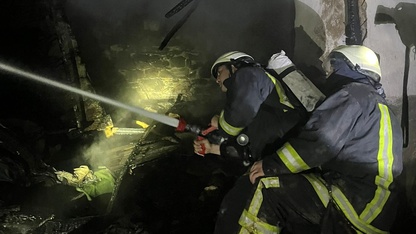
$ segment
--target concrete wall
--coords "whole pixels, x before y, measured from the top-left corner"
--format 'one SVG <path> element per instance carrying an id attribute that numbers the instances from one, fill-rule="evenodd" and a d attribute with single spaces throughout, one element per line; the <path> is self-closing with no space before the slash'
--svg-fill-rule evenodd
<path id="1" fill-rule="evenodd" d="M 367 20 L 366 24 L 367 28 L 367 36 L 363 44 L 371 48 L 380 55 L 380 59 L 383 76 L 383 84 L 386 93 L 389 98 L 401 98 L 402 92 L 402 82 L 404 74 L 405 54 L 405 46 L 403 40 L 407 38 L 413 39 L 413 43 L 416 43 L 416 15 L 413 10 L 412 5 L 416 5 L 416 0 L 399 1 L 397 0 L 379 0 L 375 1 L 365 1 Z M 341 44 L 345 44 L 344 31 L 344 24 L 345 20 L 344 9 L 344 1 L 320 0 L 296 0 L 296 6 L 297 14 L 295 27 L 302 27 L 307 34 L 323 51 L 323 57 L 334 47 Z M 407 35 L 399 35 L 400 31 L 396 29 L 397 24 L 391 23 L 376 24 L 375 17 L 379 6 L 383 6 L 387 8 L 394 8 L 401 2 L 410 3 L 409 5 L 405 5 L 400 9 L 390 9 L 390 13 L 397 23 L 406 22 L 398 27 Z M 413 45 L 410 55 L 410 75 L 408 87 L 408 91 L 409 95 L 416 95 L 416 80 L 414 77 L 416 70 L 415 48 Z"/>

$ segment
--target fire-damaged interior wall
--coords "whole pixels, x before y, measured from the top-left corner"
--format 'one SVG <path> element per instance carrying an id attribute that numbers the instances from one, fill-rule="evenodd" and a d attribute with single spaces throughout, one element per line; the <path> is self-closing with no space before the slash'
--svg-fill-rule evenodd
<path id="1" fill-rule="evenodd" d="M 189 123 L 207 128 L 212 116 L 220 112 L 225 98 L 209 72 L 217 56 L 235 50 L 251 54 L 259 63 L 266 64 L 271 55 L 284 50 L 297 66 L 319 86 L 322 82 L 321 59 L 331 47 L 343 43 L 343 2 L 315 1 L 192 0 L 130 0 L 124 1 L 102 0 L 18 0 L 5 0 L 0 2 L 0 63 L 68 85 L 75 88 L 155 113 L 183 118 Z M 217 158 L 209 155 L 202 158 L 193 153 L 192 141 L 197 136 L 191 133 L 177 133 L 173 128 L 123 108 L 21 77 L 17 74 L 1 72 L 0 77 L 0 156 L 1 182 L 0 219 L 5 232 L 24 233 L 28 230 L 36 233 L 211 233 L 221 198 L 234 181 L 233 168 Z M 94 195 L 91 191 L 81 190 L 56 179 L 56 171 L 73 173 L 74 168 L 81 172 L 85 165 L 97 173 L 103 168 L 109 169 L 111 191 L 88 200 L 85 194 Z M 412 205 L 403 209 L 396 230 L 406 228 L 403 224 L 413 219 Z M 411 159 L 416 145 L 414 133 L 410 131 L 410 145 L 405 150 L 408 168 L 412 167 Z M 400 93 L 390 100 L 396 112 L 401 117 L 401 100 Z M 403 179 L 407 185 L 407 195 L 410 201 L 415 187 L 410 179 Z M 415 126 L 414 110 L 410 108 L 410 126 Z M 374 24 L 372 19 L 367 21 L 368 30 L 373 30 Z M 414 96 L 410 96 L 410 106 L 414 103 Z"/>
<path id="2" fill-rule="evenodd" d="M 179 1 L 127 1 L 115 4 L 111 1 L 67 1 L 66 8 L 68 19 L 79 43 L 80 50 L 95 87 L 106 94 L 123 101 L 159 112 L 167 109 L 180 93 L 189 102 L 198 101 L 188 109 L 189 117 L 206 113 L 213 114 L 223 96 L 210 75 L 210 67 L 218 56 L 229 51 L 237 50 L 245 52 L 253 56 L 264 64 L 272 54 L 284 49 L 289 55 L 293 55 L 294 31 L 292 26 L 294 19 L 294 2 L 254 3 L 250 1 L 194 1 L 169 18 L 165 16 Z M 196 4 L 196 8 L 182 26 L 180 23 Z M 162 45 L 168 37 L 168 42 Z"/>

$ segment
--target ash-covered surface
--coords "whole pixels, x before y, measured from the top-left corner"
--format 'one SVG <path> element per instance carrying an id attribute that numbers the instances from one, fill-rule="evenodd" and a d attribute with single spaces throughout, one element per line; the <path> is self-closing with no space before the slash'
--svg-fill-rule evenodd
<path id="1" fill-rule="evenodd" d="M 118 184 L 113 193 L 100 195 L 89 201 L 72 187 L 59 183 L 48 177 L 42 177 L 36 184 L 29 174 L 28 179 L 32 182 L 25 186 L 14 183 L 1 183 L 2 191 L 0 214 L 2 233 L 212 233 L 218 208 L 224 194 L 231 186 L 235 179 L 237 174 L 228 174 L 235 169 L 232 162 L 228 162 L 213 156 L 208 155 L 204 158 L 195 155 L 179 145 L 189 145 L 194 136 L 185 134 L 184 138 L 178 137 L 180 144 L 162 139 L 155 139 L 146 143 L 137 143 L 123 169 L 116 174 Z M 102 157 L 112 157 L 103 153 Z M 18 149 L 22 149 L 25 145 L 20 145 Z"/>

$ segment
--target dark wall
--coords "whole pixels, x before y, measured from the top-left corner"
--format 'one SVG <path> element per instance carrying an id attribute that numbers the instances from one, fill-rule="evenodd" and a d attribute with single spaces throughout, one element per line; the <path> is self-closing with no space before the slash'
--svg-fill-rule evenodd
<path id="1" fill-rule="evenodd" d="M 295 12 L 293 0 L 273 1 L 231 0 L 226 1 L 216 0 L 205 1 L 200 0 L 196 9 L 179 29 L 172 38 L 187 43 L 189 47 L 214 57 L 230 50 L 244 50 L 262 61 L 269 58 L 271 54 L 281 49 L 285 49 L 291 56 L 293 52 L 294 42 L 294 22 Z M 140 33 L 147 21 L 156 25 L 153 41 L 146 45 L 153 46 L 158 47 L 166 35 L 183 16 L 189 11 L 196 0 L 192 2 L 170 18 L 166 18 L 165 14 L 177 4 L 180 0 L 171 0 L 165 1 L 159 0 L 153 1 L 147 0 L 114 2 L 109 0 L 101 1 L 88 1 L 75 0 L 67 2 L 68 9 L 67 13 L 74 31 L 78 38 L 81 47 L 87 47 L 83 43 L 98 42 L 95 46 L 102 47 L 117 43 L 129 44 L 139 46 L 149 41 L 149 36 Z"/>
<path id="2" fill-rule="evenodd" d="M 165 106 L 166 98 L 162 90 L 174 90 L 171 98 L 183 92 L 190 105 L 182 107 L 196 115 L 210 116 L 221 108 L 222 95 L 210 76 L 210 67 L 217 57 L 228 51 L 237 50 L 249 53 L 262 63 L 266 63 L 271 55 L 283 49 L 292 57 L 294 49 L 294 20 L 295 14 L 294 1 L 209 0 L 198 1 L 194 0 L 180 11 L 169 18 L 164 15 L 181 1 L 144 0 L 115 2 L 108 0 L 102 1 L 94 0 L 90 1 L 72 0 L 66 2 L 66 15 L 77 40 L 81 55 L 94 86 L 98 92 L 117 99 L 129 102 L 132 97 L 142 100 L 147 99 L 148 104 L 153 100 L 152 107 Z M 172 36 L 165 46 L 161 48 L 162 41 L 166 40 L 169 33 L 188 12 L 196 2 L 197 7 Z M 173 58 L 180 62 L 177 68 L 189 73 L 183 76 L 173 72 L 172 61 L 166 63 L 166 58 Z M 158 82 L 157 90 L 165 100 L 157 100 L 153 95 L 155 88 L 150 87 Z M 168 88 L 172 83 L 181 84 L 176 88 Z M 159 78 L 151 81 L 148 75 Z M 162 80 L 169 80 L 169 84 L 164 84 Z M 206 113 L 209 108 L 214 109 L 211 113 Z M 162 70 L 165 74 L 159 74 Z"/>

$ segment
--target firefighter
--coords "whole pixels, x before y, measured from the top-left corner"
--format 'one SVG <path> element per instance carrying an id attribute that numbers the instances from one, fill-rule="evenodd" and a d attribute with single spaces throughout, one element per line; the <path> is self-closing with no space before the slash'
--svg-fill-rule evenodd
<path id="1" fill-rule="evenodd" d="M 368 47 L 357 45 L 343 45 L 334 49 L 323 64 L 328 76 L 327 81 L 331 91 L 323 103 L 314 110 L 309 119 L 298 135 L 290 139 L 273 154 L 266 156 L 252 165 L 248 177 L 254 186 L 249 200 L 241 202 L 238 184 L 228 193 L 222 202 L 214 233 L 388 233 L 394 222 L 398 201 L 398 186 L 397 177 L 402 173 L 402 136 L 400 123 L 386 102 L 380 81 L 381 73 L 377 55 Z"/>
<path id="2" fill-rule="evenodd" d="M 270 150 L 273 152 L 277 149 L 278 142 L 287 134 L 298 126 L 304 124 L 306 120 L 306 110 L 290 91 L 278 76 L 274 76 L 253 59 L 253 57 L 245 53 L 237 51 L 233 51 L 224 54 L 217 59 L 212 66 L 211 72 L 222 92 L 226 92 L 226 102 L 221 114 L 214 116 L 211 121 L 211 125 L 218 128 L 219 134 L 226 140 L 220 144 L 210 144 L 207 140 L 197 141 L 194 142 L 194 149 L 196 153 L 200 152 L 202 144 L 206 149 L 206 153 L 211 153 L 221 155 L 227 158 L 243 158 L 243 162 L 247 165 L 259 159 L 261 155 Z M 274 146 L 274 149 L 267 147 Z"/>

